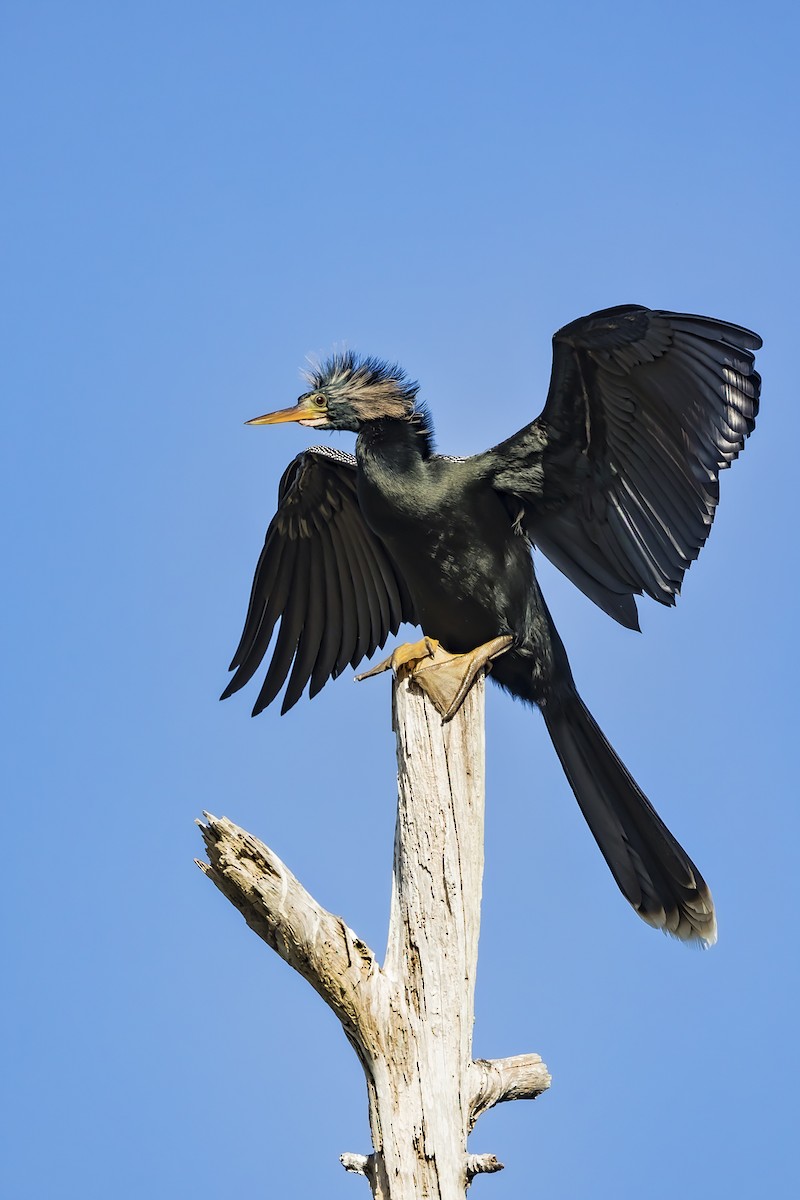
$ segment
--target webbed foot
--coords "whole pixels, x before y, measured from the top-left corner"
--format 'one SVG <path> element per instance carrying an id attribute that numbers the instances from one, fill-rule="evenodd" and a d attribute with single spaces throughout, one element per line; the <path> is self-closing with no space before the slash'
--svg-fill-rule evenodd
<path id="1" fill-rule="evenodd" d="M 481 670 L 489 670 L 491 661 L 507 651 L 513 642 L 512 635 L 503 635 L 465 654 L 450 654 L 436 641 L 427 637 L 416 643 L 398 646 L 389 657 L 375 667 L 355 678 L 361 680 L 392 669 L 398 677 L 411 676 L 427 694 L 441 715 L 444 723 L 450 721 L 459 710 L 468 692 Z"/>

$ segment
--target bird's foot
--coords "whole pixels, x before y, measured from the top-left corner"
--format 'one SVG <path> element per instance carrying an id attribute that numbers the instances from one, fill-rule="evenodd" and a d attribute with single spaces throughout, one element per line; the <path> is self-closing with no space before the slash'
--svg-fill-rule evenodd
<path id="1" fill-rule="evenodd" d="M 421 642 L 401 645 L 386 660 L 356 678 L 360 680 L 392 669 L 399 678 L 410 676 L 422 687 L 442 716 L 443 723 L 450 721 L 459 710 L 468 692 L 481 670 L 489 670 L 491 661 L 507 651 L 513 642 L 511 635 L 503 635 L 465 654 L 451 654 L 433 639 L 425 638 Z"/>
<path id="2" fill-rule="evenodd" d="M 414 670 L 413 677 L 426 693 L 442 716 L 443 723 L 447 723 L 456 715 L 481 670 L 490 670 L 492 660 L 507 652 L 513 641 L 512 635 L 504 635 L 484 644 L 465 654 L 451 654 L 439 646 L 432 662 L 422 664 Z"/>
<path id="3" fill-rule="evenodd" d="M 402 678 L 414 674 L 422 662 L 434 662 L 436 653 L 441 649 L 440 644 L 434 639 L 426 637 L 416 643 L 405 643 L 395 648 L 387 658 L 366 672 L 355 676 L 356 682 L 375 676 L 388 670 L 392 670 L 397 678 Z"/>

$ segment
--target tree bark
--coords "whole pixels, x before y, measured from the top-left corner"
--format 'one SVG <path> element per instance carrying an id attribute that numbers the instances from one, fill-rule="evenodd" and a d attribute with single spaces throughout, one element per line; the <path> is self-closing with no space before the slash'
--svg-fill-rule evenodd
<path id="1" fill-rule="evenodd" d="M 444 726 L 433 704 L 410 679 L 395 681 L 393 701 L 398 763 L 398 814 L 395 838 L 393 887 L 387 953 L 382 969 L 371 951 L 341 919 L 321 908 L 271 850 L 225 819 L 210 818 L 202 827 L 210 863 L 198 863 L 262 938 L 310 982 L 337 1015 L 366 1075 L 373 1153 L 341 1155 L 344 1168 L 366 1176 L 378 1200 L 462 1199 L 474 1174 L 502 1169 L 495 1156 L 468 1154 L 467 1136 L 481 1112 L 504 1100 L 536 1097 L 549 1086 L 550 1076 L 537 1054 L 473 1063 L 472 1041 L 483 863 L 484 764 L 484 678 L 480 678 L 454 719 Z"/>

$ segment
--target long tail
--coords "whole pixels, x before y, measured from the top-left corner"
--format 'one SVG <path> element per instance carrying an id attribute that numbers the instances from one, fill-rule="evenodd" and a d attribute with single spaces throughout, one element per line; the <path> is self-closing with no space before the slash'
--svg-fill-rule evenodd
<path id="1" fill-rule="evenodd" d="M 645 922 L 684 940 L 698 940 L 707 945 L 714 944 L 717 934 L 713 902 L 709 889 L 696 867 L 662 821 L 612 748 L 577 693 L 573 690 L 541 708 L 554 746 L 589 827 L 622 893 Z"/>

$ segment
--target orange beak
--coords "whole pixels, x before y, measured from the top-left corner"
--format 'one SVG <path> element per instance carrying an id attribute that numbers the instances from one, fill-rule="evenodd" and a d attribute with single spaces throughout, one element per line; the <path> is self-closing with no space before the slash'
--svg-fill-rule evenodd
<path id="1" fill-rule="evenodd" d="M 326 411 L 322 409 L 308 397 L 300 399 L 297 404 L 289 408 L 283 409 L 254 418 L 244 423 L 248 425 L 272 425 L 282 423 L 296 422 L 313 427 L 326 425 L 328 421 Z"/>

